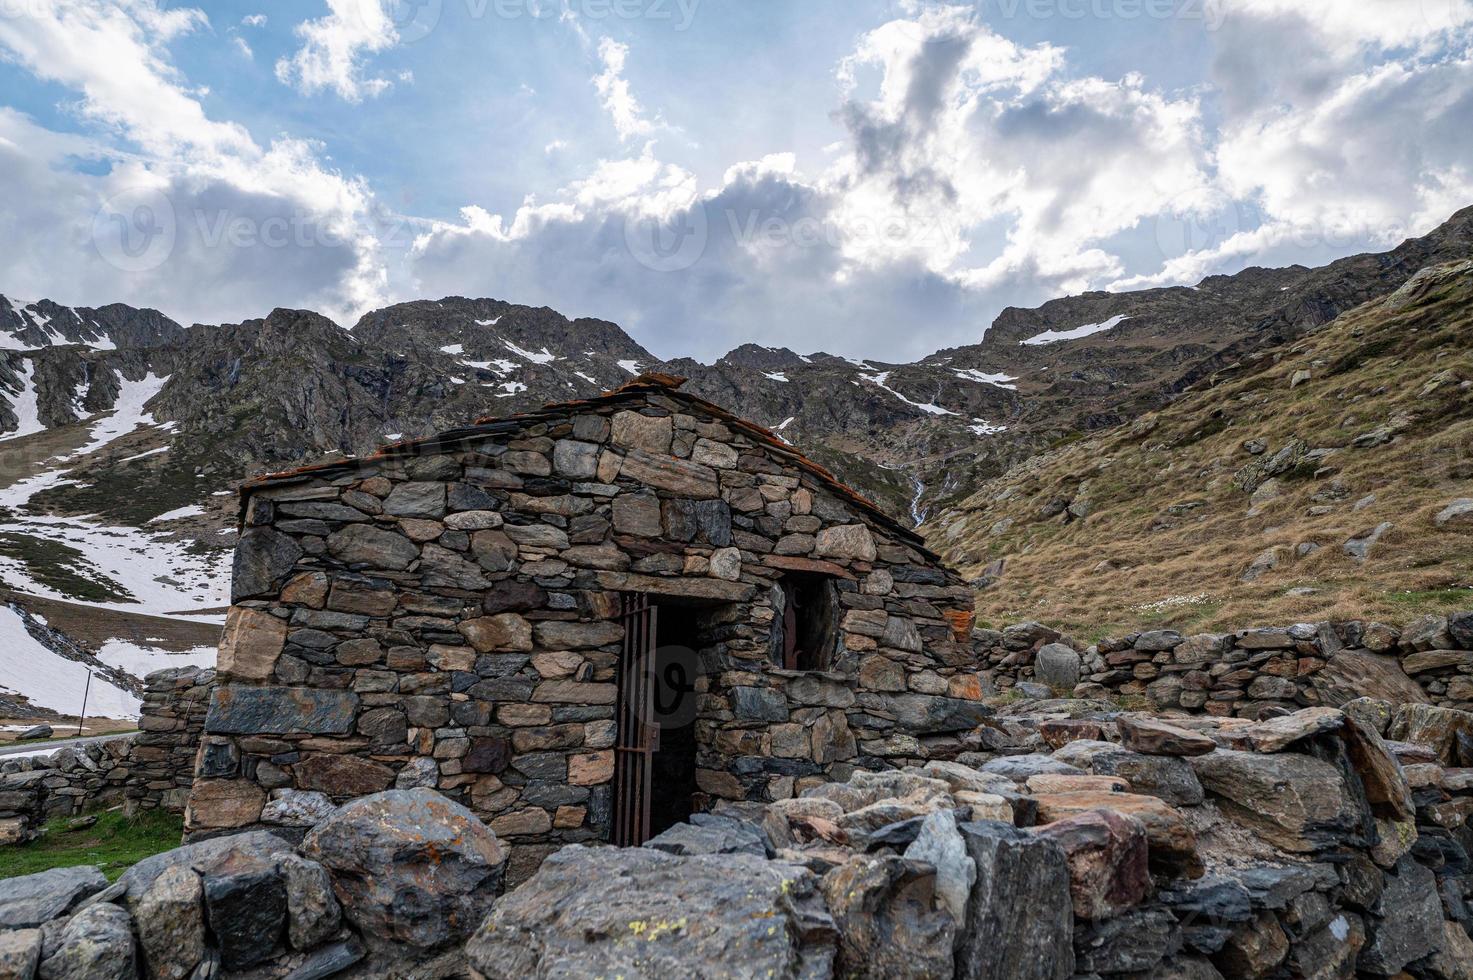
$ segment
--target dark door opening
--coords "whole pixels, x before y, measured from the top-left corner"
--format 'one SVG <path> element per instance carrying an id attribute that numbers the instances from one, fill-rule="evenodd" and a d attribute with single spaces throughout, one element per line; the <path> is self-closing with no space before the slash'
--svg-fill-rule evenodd
<path id="1" fill-rule="evenodd" d="M 622 617 L 626 630 L 619 670 L 619 687 L 616 715 L 618 730 L 615 758 L 613 844 L 634 847 L 691 816 L 696 787 L 695 681 L 699 669 L 700 609 L 670 604 L 655 604 L 647 595 L 627 594 L 622 599 Z"/>

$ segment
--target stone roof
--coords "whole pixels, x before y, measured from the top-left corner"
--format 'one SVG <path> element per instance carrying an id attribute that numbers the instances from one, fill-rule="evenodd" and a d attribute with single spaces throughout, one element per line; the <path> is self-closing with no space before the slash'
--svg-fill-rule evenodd
<path id="1" fill-rule="evenodd" d="M 895 520 L 878 506 L 769 429 L 737 415 L 718 405 L 680 389 L 686 378 L 649 371 L 616 388 L 593 398 L 548 404 L 537 410 L 501 417 L 484 417 L 467 426 L 453 429 L 430 436 L 388 444 L 369 456 L 343 458 L 264 475 L 247 481 L 240 488 L 242 504 L 254 489 L 300 482 L 337 473 L 348 472 L 365 463 L 401 457 L 422 456 L 428 452 L 448 451 L 468 441 L 510 432 L 586 409 L 641 402 L 656 394 L 690 406 L 721 421 L 753 439 L 768 452 L 799 467 L 874 524 L 879 525 L 939 563 L 940 557 L 925 547 L 924 539 L 913 529 Z"/>

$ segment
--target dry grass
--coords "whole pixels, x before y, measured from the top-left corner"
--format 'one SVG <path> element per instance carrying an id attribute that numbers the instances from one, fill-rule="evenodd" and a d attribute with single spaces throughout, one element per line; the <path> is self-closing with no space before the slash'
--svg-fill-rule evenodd
<path id="1" fill-rule="evenodd" d="M 1454 499 L 1473 494 L 1473 277 L 1466 273 L 1399 311 L 1380 300 L 1346 314 L 1316 334 L 1225 373 L 1136 424 L 1034 458 L 990 483 L 927 528 L 930 543 L 971 577 L 997 557 L 1007 560 L 1002 579 L 978 595 L 978 620 L 996 625 L 1037 618 L 1089 638 L 1154 625 L 1206 630 L 1323 619 L 1374 618 L 1401 623 L 1425 612 L 1473 607 L 1473 528 L 1436 528 L 1431 518 Z M 1281 494 L 1254 507 L 1233 481 L 1235 471 L 1254 460 L 1243 443 L 1263 439 L 1270 455 L 1296 438 L 1331 455 L 1278 477 Z M 1382 522 L 1394 524 L 1366 561 L 1345 554 L 1344 541 Z M 1040 508 L 1053 498 L 1088 501 L 1091 510 L 1083 520 L 1040 516 Z M 1407 422 L 1393 442 L 1362 449 L 1352 442 L 1402 416 Z M 1256 555 L 1280 547 L 1280 565 L 1248 583 L 1241 577 Z M 989 529 L 1006 517 L 1015 523 L 995 536 Z M 1309 370 L 1312 379 L 1291 388 L 1292 376 Z M 1320 546 L 1304 557 L 1294 551 L 1302 542 Z M 1325 497 L 1336 480 L 1344 488 L 1337 500 Z M 1169 506 L 1201 502 L 1177 515 Z M 1314 589 L 1311 595 L 1289 595 L 1294 588 Z"/>

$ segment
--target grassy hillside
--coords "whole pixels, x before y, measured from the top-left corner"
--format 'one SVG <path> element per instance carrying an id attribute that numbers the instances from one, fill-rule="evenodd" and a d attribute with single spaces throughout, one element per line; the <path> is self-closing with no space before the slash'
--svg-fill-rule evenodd
<path id="1" fill-rule="evenodd" d="M 992 481 L 926 526 L 930 543 L 971 577 L 996 578 L 978 597 L 979 620 L 995 625 L 1036 618 L 1091 637 L 1154 624 L 1205 629 L 1331 618 L 1368 617 L 1400 622 L 1429 611 L 1473 607 L 1473 514 L 1439 524 L 1434 519 L 1456 499 L 1473 497 L 1473 261 L 1430 266 L 1392 295 L 1354 309 L 1289 347 L 1265 350 L 1197 385 L 1168 407 L 1101 436 L 1054 447 Z M 1384 523 L 1390 524 L 1363 559 L 1347 553 L 1345 542 Z"/>

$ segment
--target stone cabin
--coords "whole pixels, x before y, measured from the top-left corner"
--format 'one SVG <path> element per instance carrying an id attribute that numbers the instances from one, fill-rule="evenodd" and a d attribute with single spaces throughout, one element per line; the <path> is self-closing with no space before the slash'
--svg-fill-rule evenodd
<path id="1" fill-rule="evenodd" d="M 259 478 L 245 486 L 229 613 L 186 822 L 191 838 L 291 822 L 306 790 L 340 801 L 395 786 L 432 786 L 473 808 L 513 847 L 513 881 L 563 843 L 607 840 L 632 845 L 720 801 L 766 801 L 789 797 L 818 782 L 955 753 L 986 713 L 971 646 L 972 592 L 917 537 L 771 432 L 679 389 L 683 379 L 646 374 L 613 392 L 386 447 L 374 455 Z"/>

